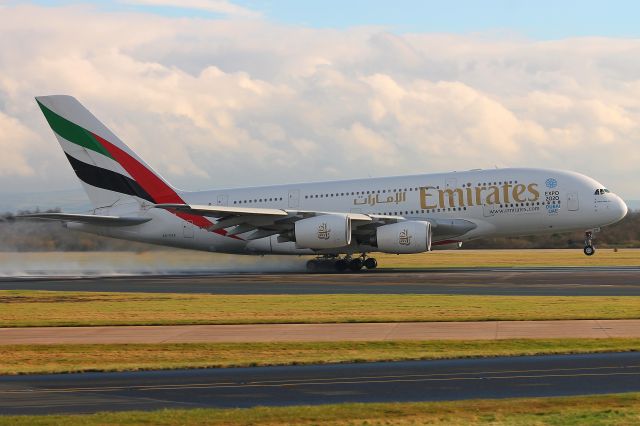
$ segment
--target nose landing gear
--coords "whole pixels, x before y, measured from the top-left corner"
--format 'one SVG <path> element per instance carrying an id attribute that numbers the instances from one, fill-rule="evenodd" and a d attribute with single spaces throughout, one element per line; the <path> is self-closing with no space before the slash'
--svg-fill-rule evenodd
<path id="1" fill-rule="evenodd" d="M 586 233 L 585 231 L 585 246 L 583 250 L 585 255 L 590 256 L 592 256 L 595 252 L 595 248 L 593 247 L 592 240 L 592 233 L 591 231 L 587 231 Z"/>

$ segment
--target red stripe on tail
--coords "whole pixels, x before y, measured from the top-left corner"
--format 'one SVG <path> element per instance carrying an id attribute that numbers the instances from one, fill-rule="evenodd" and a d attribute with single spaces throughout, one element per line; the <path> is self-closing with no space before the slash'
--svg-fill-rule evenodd
<path id="1" fill-rule="evenodd" d="M 131 176 L 154 200 L 158 204 L 166 203 L 181 204 L 186 204 L 182 198 L 170 187 L 150 170 L 129 154 L 93 132 L 94 137 Z M 172 212 L 183 220 L 188 221 L 201 228 L 207 229 L 214 224 L 211 221 L 202 216 L 195 215 L 186 213 Z M 228 233 L 223 229 L 212 231 L 221 235 L 225 235 Z"/>

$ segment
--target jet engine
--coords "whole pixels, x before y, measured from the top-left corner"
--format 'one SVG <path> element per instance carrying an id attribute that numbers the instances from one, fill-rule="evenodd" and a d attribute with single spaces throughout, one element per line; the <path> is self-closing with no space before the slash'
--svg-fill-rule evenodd
<path id="1" fill-rule="evenodd" d="M 431 250 L 432 231 L 430 223 L 425 221 L 404 221 L 396 223 L 381 226 L 376 229 L 376 245 L 381 252 L 399 254 L 419 253 Z"/>
<path id="2" fill-rule="evenodd" d="M 300 248 L 325 249 L 343 247 L 349 245 L 351 241 L 351 221 L 347 215 L 335 214 L 326 214 L 324 215 L 316 216 L 295 222 L 295 229 L 294 233 L 295 237 L 296 247 Z"/>

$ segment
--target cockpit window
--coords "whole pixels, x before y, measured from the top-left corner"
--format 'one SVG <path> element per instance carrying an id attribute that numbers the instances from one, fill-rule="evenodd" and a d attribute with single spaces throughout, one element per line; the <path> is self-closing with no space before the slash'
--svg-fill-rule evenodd
<path id="1" fill-rule="evenodd" d="M 596 190 L 594 195 L 604 195 L 606 193 L 610 193 L 609 189 L 603 188 L 602 189 L 598 189 Z"/>

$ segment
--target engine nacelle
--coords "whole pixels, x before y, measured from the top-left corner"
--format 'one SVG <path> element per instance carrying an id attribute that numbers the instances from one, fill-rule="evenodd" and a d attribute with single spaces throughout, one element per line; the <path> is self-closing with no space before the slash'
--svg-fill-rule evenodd
<path id="1" fill-rule="evenodd" d="M 325 249 L 343 247 L 349 245 L 351 241 L 351 222 L 347 215 L 335 214 L 326 214 L 296 221 L 295 224 L 295 237 L 296 247 L 302 248 L 321 249 Z"/>
<path id="2" fill-rule="evenodd" d="M 376 239 L 377 247 L 381 252 L 399 254 L 405 254 L 426 252 L 431 250 L 432 231 L 430 223 L 425 221 L 405 221 L 392 224 L 381 226 L 376 229 Z"/>

